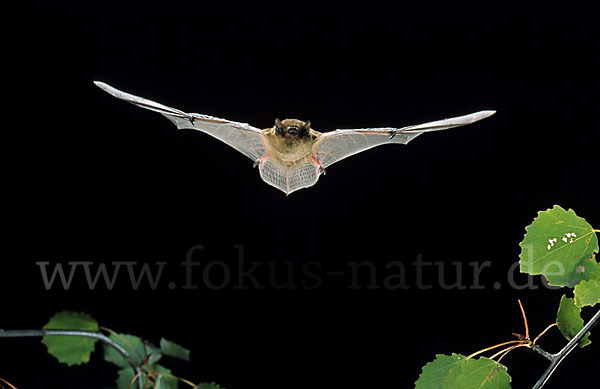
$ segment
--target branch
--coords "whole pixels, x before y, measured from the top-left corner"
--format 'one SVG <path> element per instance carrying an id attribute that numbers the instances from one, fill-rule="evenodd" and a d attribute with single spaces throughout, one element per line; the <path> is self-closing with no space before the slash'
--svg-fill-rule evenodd
<path id="1" fill-rule="evenodd" d="M 55 336 L 72 336 L 85 337 L 97 339 L 112 347 L 120 353 L 121 355 L 131 366 L 135 370 L 136 374 L 141 374 L 142 370 L 140 366 L 132 357 L 127 350 L 122 347 L 122 346 L 100 332 L 77 330 L 51 330 L 53 329 L 45 330 L 44 329 L 38 330 L 4 330 L 0 329 L 0 338 L 5 337 L 32 337 Z M 142 389 L 142 380 L 138 380 L 139 386 Z"/>
<path id="2" fill-rule="evenodd" d="M 554 359 L 554 355 L 544 350 L 539 346 L 535 344 L 531 344 L 529 347 L 552 362 Z"/>
<path id="3" fill-rule="evenodd" d="M 600 320 L 600 309 L 596 313 L 576 335 L 558 353 L 550 355 L 551 362 L 548 368 L 536 383 L 532 389 L 541 389 L 558 366 L 580 342 L 583 338 Z"/>

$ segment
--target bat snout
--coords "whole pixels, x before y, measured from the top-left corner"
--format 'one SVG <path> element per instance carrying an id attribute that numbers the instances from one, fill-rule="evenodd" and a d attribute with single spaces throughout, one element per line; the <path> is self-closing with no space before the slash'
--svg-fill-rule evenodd
<path id="1" fill-rule="evenodd" d="M 288 127 L 287 131 L 288 135 L 290 135 L 294 136 L 298 135 L 298 128 L 296 127 Z"/>

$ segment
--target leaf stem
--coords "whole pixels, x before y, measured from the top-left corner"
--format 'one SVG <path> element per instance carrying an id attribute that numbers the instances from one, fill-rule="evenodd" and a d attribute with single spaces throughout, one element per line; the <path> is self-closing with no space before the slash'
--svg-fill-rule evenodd
<path id="1" fill-rule="evenodd" d="M 583 338 L 600 320 L 600 308 L 595 314 L 577 334 L 556 354 L 550 354 L 551 362 L 547 369 L 533 387 L 532 389 L 541 389 L 553 373 L 558 366 L 575 348 Z"/>
<path id="2" fill-rule="evenodd" d="M 28 330 L 0 330 L 0 338 L 5 337 L 33 337 L 56 336 L 72 336 L 93 338 L 101 341 L 116 349 L 131 366 L 137 374 L 141 374 L 142 372 L 141 368 L 133 359 L 127 350 L 111 339 L 100 332 L 77 330 L 68 330 L 64 329 L 58 330 L 51 329 L 45 330 L 46 329 Z M 141 379 L 140 381 L 140 389 L 141 387 Z"/>
<path id="3" fill-rule="evenodd" d="M 198 386 L 197 385 L 186 379 L 168 373 L 157 371 L 156 374 L 160 376 L 164 376 L 173 378 L 185 383 L 190 386 L 194 388 Z"/>
<path id="4" fill-rule="evenodd" d="M 528 340 L 530 339 L 529 335 L 529 331 L 527 318 L 525 312 L 525 311 L 521 302 L 519 298 L 518 300 L 518 302 L 522 314 L 525 328 L 525 339 Z"/>
<path id="5" fill-rule="evenodd" d="M 550 325 L 545 329 L 534 339 L 532 343 L 535 344 L 539 339 L 541 337 L 550 329 L 553 327 L 559 325 L 555 322 Z"/>
<path id="6" fill-rule="evenodd" d="M 499 351 L 495 354 L 489 357 L 489 359 L 493 359 L 492 360 L 498 356 L 501 355 L 497 362 L 501 362 L 499 361 L 507 354 L 514 349 L 520 347 L 525 347 L 529 345 L 522 343 L 520 344 L 518 344 L 510 346 Z"/>
<path id="7" fill-rule="evenodd" d="M 513 341 L 509 341 L 494 345 L 480 350 L 473 353 L 466 357 L 467 360 L 477 355 L 485 352 L 505 345 L 517 343 L 522 343 L 525 341 L 521 340 L 511 340 Z"/>
<path id="8" fill-rule="evenodd" d="M 136 380 L 140 380 L 138 382 L 138 385 L 141 389 L 142 382 L 141 378 L 142 372 L 140 371 L 138 372 L 137 372 L 130 382 L 128 386 L 128 389 L 131 389 Z M 145 385 L 144 383 L 144 387 L 145 389 Z"/>
<path id="9" fill-rule="evenodd" d="M 1 378 L 0 377 L 0 381 L 4 382 L 6 384 L 12 388 L 14 389 L 18 389 L 16 387 L 11 384 L 11 383 Z M 1 385 L 0 385 L 0 386 L 4 387 Z"/>

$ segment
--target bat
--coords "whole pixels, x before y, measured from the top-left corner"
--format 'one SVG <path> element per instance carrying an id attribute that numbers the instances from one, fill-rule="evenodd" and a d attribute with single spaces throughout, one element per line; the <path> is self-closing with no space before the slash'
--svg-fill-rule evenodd
<path id="1" fill-rule="evenodd" d="M 196 113 L 187 113 L 138 96 L 123 92 L 103 82 L 94 81 L 95 85 L 115 97 L 143 108 L 161 113 L 179 129 L 192 129 L 202 131 L 224 142 L 252 160 L 264 181 L 288 195 L 295 191 L 315 185 L 321 175 L 325 174 L 328 167 L 345 158 L 380 145 L 389 144 L 407 144 L 422 133 L 444 130 L 477 122 L 494 114 L 494 110 L 486 110 L 462 116 L 399 128 L 392 127 L 349 129 L 339 129 L 328 132 L 320 132 L 311 128 L 311 122 L 294 119 L 276 120 L 273 127 L 261 130 L 248 124 Z"/>

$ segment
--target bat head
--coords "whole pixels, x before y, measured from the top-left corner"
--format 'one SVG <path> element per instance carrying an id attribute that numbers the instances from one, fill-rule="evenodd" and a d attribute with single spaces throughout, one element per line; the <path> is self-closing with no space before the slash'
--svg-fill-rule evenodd
<path id="1" fill-rule="evenodd" d="M 281 136 L 288 139 L 300 139 L 309 137 L 310 133 L 310 121 L 305 122 L 300 120 L 294 119 L 286 119 L 282 121 L 276 118 L 275 123 L 275 128 L 277 135 Z"/>

